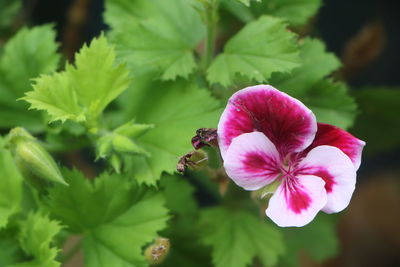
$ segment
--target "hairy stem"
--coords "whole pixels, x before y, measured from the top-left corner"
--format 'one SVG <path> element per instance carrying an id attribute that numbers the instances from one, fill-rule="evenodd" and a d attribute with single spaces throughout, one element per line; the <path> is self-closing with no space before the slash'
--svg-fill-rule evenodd
<path id="1" fill-rule="evenodd" d="M 210 1 L 204 2 L 203 7 L 204 5 L 204 10 L 205 14 L 204 15 L 205 25 L 206 23 L 207 34 L 205 44 L 205 51 L 203 59 L 204 69 L 206 70 L 211 63 L 214 56 L 215 50 L 216 27 L 217 26 L 218 18 L 218 14 L 219 0 L 212 0 Z"/>

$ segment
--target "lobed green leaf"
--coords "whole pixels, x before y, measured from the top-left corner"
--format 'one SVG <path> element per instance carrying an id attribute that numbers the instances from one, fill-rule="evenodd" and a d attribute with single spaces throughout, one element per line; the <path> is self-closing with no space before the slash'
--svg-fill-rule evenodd
<path id="1" fill-rule="evenodd" d="M 212 246 L 213 250 L 212 255 L 214 266 L 219 267 L 223 267 L 227 266 L 234 267 L 243 267 L 249 265 L 255 256 L 266 266 L 274 266 L 278 261 L 278 257 L 282 255 L 284 251 L 283 237 L 278 230 L 255 217 L 250 213 L 243 211 L 232 212 L 223 208 L 211 208 L 203 211 L 199 222 L 200 226 L 203 230 L 202 237 L 202 242 L 207 245 Z"/>
<path id="2" fill-rule="evenodd" d="M 224 52 L 218 55 L 207 71 L 207 78 L 210 83 L 219 83 L 224 86 L 228 86 L 233 84 L 238 75 L 244 76 L 251 80 L 254 80 L 260 83 L 269 79 L 274 72 L 289 72 L 294 68 L 299 66 L 298 49 L 295 43 L 295 35 L 286 29 L 286 24 L 280 19 L 264 16 L 248 24 L 227 42 L 224 48 Z"/>
<path id="3" fill-rule="evenodd" d="M 118 57 L 122 60 L 127 62 L 130 71 L 132 75 L 136 76 L 156 71 L 161 79 L 166 80 L 174 80 L 178 77 L 183 77 L 187 78 L 197 67 L 195 61 L 194 50 L 200 41 L 204 37 L 205 31 L 199 15 L 194 8 L 195 1 L 191 0 L 157 0 L 153 1 L 141 0 L 137 1 L 117 0 L 108 0 L 105 18 L 112 28 L 111 37 L 112 41 L 116 44 Z"/>
<path id="4" fill-rule="evenodd" d="M 47 74 L 55 71 L 59 63 L 60 57 L 57 53 L 58 46 L 55 40 L 55 32 L 52 28 L 52 25 L 44 25 L 31 28 L 23 28 L 7 42 L 0 56 L 0 128 L 10 128 L 22 125 L 31 131 L 36 132 L 44 130 L 40 113 L 36 112 L 28 112 L 26 103 L 16 100 L 24 95 L 24 93 L 31 89 L 30 80 L 36 77 L 40 74 Z"/>
<path id="5" fill-rule="evenodd" d="M 319 262 L 325 259 L 335 256 L 338 251 L 338 240 L 336 230 L 336 217 L 333 215 L 320 214 L 308 225 L 301 228 L 282 228 L 282 230 L 287 248 L 287 254 L 282 258 L 281 262 L 282 266 L 298 266 L 300 257 L 300 252 L 304 252 L 313 259 Z"/>
<path id="6" fill-rule="evenodd" d="M 347 86 L 343 83 L 334 81 L 330 79 L 324 79 L 340 66 L 339 60 L 331 53 L 326 52 L 324 44 L 319 40 L 307 38 L 302 42 L 300 56 L 302 65 L 288 74 L 284 74 L 278 73 L 273 75 L 271 79 L 271 84 L 294 97 L 299 99 L 315 113 L 318 121 L 335 125 L 345 129 L 350 127 L 354 121 L 357 108 L 353 98 L 348 93 Z"/>
<path id="7" fill-rule="evenodd" d="M 19 238 L 22 249 L 29 255 L 33 256 L 34 260 L 27 262 L 19 263 L 11 266 L 16 267 L 59 267 L 61 264 L 55 260 L 59 250 L 55 247 L 52 247 L 51 244 L 54 238 L 59 232 L 61 229 L 59 222 L 50 219 L 45 215 L 38 213 L 29 213 L 27 219 L 21 223 Z"/>
<path id="8" fill-rule="evenodd" d="M 281 18 L 287 21 L 292 26 L 298 27 L 303 25 L 308 22 L 311 17 L 317 13 L 321 5 L 321 0 L 262 0 L 258 1 L 242 0 L 225 0 L 223 3 L 223 7 L 229 11 L 242 21 L 247 23 L 263 15 L 269 15 Z M 241 3 L 245 5 L 237 4 L 236 1 Z"/>
<path id="9" fill-rule="evenodd" d="M 64 175 L 70 185 L 67 189 L 57 186 L 50 192 L 48 204 L 51 212 L 55 217 L 60 219 L 74 232 L 83 233 L 84 237 L 83 244 L 85 259 L 85 266 L 146 266 L 145 260 L 142 251 L 143 246 L 152 241 L 156 236 L 158 231 L 164 228 L 168 219 L 167 210 L 164 206 L 164 199 L 162 194 L 139 186 L 125 176 L 104 174 L 96 178 L 94 182 L 90 181 L 77 171 L 71 171 L 65 170 Z"/>
<path id="10" fill-rule="evenodd" d="M 54 121 L 59 120 L 63 122 L 68 119 L 78 122 L 84 122 L 91 127 L 96 124 L 96 120 L 108 104 L 113 100 L 127 88 L 130 82 L 126 68 L 122 65 L 115 66 L 115 53 L 113 47 L 109 45 L 105 37 L 103 35 L 98 38 L 93 40 L 89 46 L 84 46 L 76 56 L 75 67 L 67 63 L 66 70 L 52 75 L 43 75 L 35 80 L 34 90 L 27 93 L 22 99 L 30 103 L 32 109 L 43 110 L 47 111 L 50 116 L 50 121 Z"/>

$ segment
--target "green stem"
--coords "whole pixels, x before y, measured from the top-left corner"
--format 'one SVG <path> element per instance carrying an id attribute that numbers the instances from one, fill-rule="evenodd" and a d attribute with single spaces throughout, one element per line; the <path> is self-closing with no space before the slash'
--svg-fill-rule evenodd
<path id="1" fill-rule="evenodd" d="M 205 51 L 203 61 L 204 59 L 204 69 L 206 70 L 211 63 L 214 56 L 215 51 L 216 25 L 217 27 L 218 18 L 218 14 L 219 0 L 214 0 L 210 2 L 205 2 L 204 6 L 205 16 L 205 21 L 207 28 L 207 33 L 205 45 Z"/>
<path id="2" fill-rule="evenodd" d="M 210 20 L 212 19 L 208 19 L 207 24 L 207 36 L 206 43 L 205 62 L 205 70 L 210 65 L 214 55 L 215 43 L 215 23 L 212 23 Z"/>

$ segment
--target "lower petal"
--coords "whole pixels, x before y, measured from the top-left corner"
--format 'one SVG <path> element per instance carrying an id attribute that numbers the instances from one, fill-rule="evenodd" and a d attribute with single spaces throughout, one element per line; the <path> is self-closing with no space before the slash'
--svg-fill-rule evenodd
<path id="1" fill-rule="evenodd" d="M 256 190 L 274 181 L 279 174 L 279 169 L 278 169 L 280 162 L 279 154 L 274 145 L 263 133 L 257 132 L 253 132 L 240 135 L 234 139 L 226 153 L 224 164 L 225 169 L 229 177 L 238 185 L 247 190 Z"/>
<path id="2" fill-rule="evenodd" d="M 277 190 L 271 198 L 265 214 L 280 227 L 289 227 L 293 226 L 300 227 L 305 225 L 312 221 L 318 212 L 325 206 L 327 199 L 325 188 L 324 189 L 325 182 L 318 177 L 310 175 L 302 175 L 295 177 L 291 180 L 286 180 L 279 186 Z"/>
<path id="3" fill-rule="evenodd" d="M 351 160 L 338 148 L 330 146 L 318 146 L 310 151 L 304 159 L 300 163 L 297 173 L 303 175 L 314 175 L 322 178 L 325 182 L 325 188 L 327 192 L 328 201 L 326 205 L 322 210 L 327 213 L 333 213 L 338 212 L 347 207 L 355 188 L 356 178 L 356 170 Z"/>

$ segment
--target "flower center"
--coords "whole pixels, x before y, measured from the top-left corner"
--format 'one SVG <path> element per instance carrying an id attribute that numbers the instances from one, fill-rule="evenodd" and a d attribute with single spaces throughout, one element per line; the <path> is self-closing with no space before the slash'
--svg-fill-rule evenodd
<path id="1" fill-rule="evenodd" d="M 280 168 L 281 175 L 280 178 L 282 180 L 289 180 L 295 179 L 295 175 L 297 163 L 296 159 L 295 161 L 290 155 L 284 159 Z"/>

